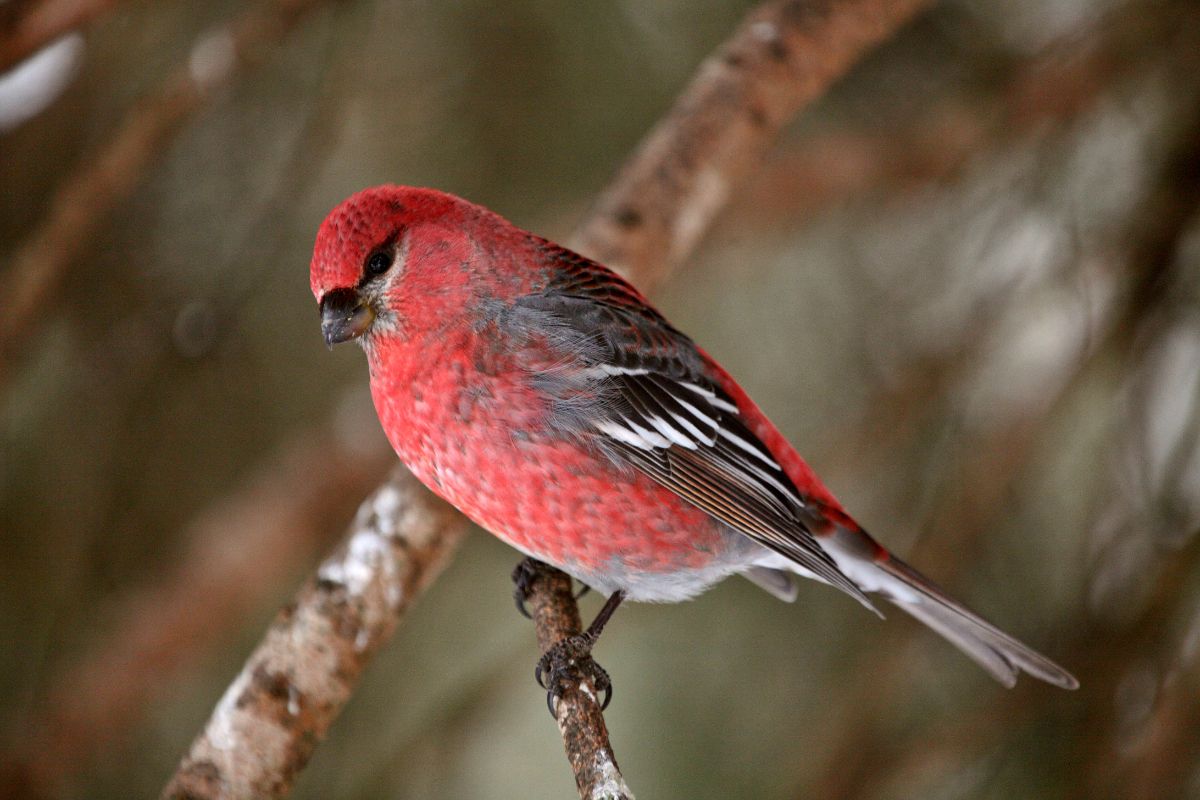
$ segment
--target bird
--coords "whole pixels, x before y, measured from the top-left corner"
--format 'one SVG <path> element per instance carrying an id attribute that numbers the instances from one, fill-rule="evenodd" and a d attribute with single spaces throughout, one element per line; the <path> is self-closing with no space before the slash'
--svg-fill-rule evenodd
<path id="1" fill-rule="evenodd" d="M 585 633 L 554 646 L 538 664 L 538 681 L 554 693 L 568 665 L 588 662 L 608 701 L 612 689 L 606 673 L 590 659 L 592 646 L 622 600 L 666 603 L 688 600 L 732 574 L 743 576 L 784 601 L 795 600 L 798 576 L 829 584 L 878 614 L 873 598 L 882 598 L 931 628 L 1008 688 L 1024 673 L 1065 690 L 1079 687 L 1071 673 L 967 608 L 874 539 L 854 520 L 790 443 L 727 371 L 661 314 L 631 283 L 601 264 L 516 226 L 482 206 L 434 189 L 387 184 L 359 191 L 336 206 L 318 228 L 309 276 L 327 346 L 356 339 L 368 360 L 371 393 L 380 423 L 398 457 L 428 488 L 526 557 L 514 575 L 520 586 L 542 564 L 552 565 L 608 598 Z"/>

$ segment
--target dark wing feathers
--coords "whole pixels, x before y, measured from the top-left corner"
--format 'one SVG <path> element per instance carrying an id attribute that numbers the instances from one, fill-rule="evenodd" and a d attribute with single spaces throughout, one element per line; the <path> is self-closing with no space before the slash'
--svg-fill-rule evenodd
<path id="1" fill-rule="evenodd" d="M 561 398 L 557 424 L 596 442 L 603 451 L 640 471 L 689 502 L 870 606 L 869 601 L 816 541 L 802 520 L 805 500 L 764 444 L 749 430 L 733 400 L 708 376 L 705 361 L 694 344 L 647 304 L 638 292 L 615 274 L 575 254 L 545 243 L 543 253 L 557 265 L 553 278 L 542 292 L 517 299 L 514 312 L 524 333 L 542 334 L 568 366 L 538 378 L 552 398 Z"/>

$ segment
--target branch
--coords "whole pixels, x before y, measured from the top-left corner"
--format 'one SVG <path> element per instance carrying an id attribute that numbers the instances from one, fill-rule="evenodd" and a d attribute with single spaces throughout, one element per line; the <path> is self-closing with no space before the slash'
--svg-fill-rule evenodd
<path id="1" fill-rule="evenodd" d="M 632 800 L 633 795 L 620 772 L 610 742 L 596 688 L 589 677 L 577 676 L 574 682 L 565 681 L 560 685 L 561 691 L 551 709 L 559 728 L 580 796 L 584 800 Z M 563 639 L 582 633 L 581 618 L 572 589 L 571 577 L 558 570 L 548 567 L 537 572 L 529 584 L 528 602 L 535 627 L 539 649 L 543 654 Z"/>
<path id="2" fill-rule="evenodd" d="M 116 0 L 45 0 L 41 2 L 26 0 L 10 0 L 11 9 L 3 8 L 4 14 L 0 14 L 0 73 L 4 72 L 66 33 L 92 21 L 115 5 Z"/>
<path id="3" fill-rule="evenodd" d="M 1043 427 L 1070 406 L 1097 371 L 1123 372 L 1139 361 L 1155 335 L 1163 335 L 1162 316 L 1178 278 L 1180 245 L 1200 209 L 1200 113 L 1192 111 L 1181 124 L 1183 130 L 1146 195 L 1132 211 L 1123 284 L 1088 352 L 1073 364 L 1062 383 L 1030 409 L 973 446 L 971 459 L 959 470 L 964 491 L 947 506 L 936 527 L 941 535 L 918 542 L 918 563 L 934 565 L 930 571 L 942 580 L 971 562 L 971 555 L 994 521 L 1009 511 L 1005 501 L 1014 476 L 1027 463 Z M 906 653 L 899 645 L 906 632 L 894 627 L 879 649 L 887 655 L 862 666 L 872 678 L 845 682 L 846 690 L 832 707 L 856 710 L 837 721 L 829 720 L 827 739 L 833 742 L 820 777 L 814 783 L 817 796 L 828 798 L 867 796 L 881 775 L 895 775 L 894 763 L 905 754 L 873 714 L 865 713 L 901 693 L 904 671 L 896 666 Z M 1104 630 L 1085 625 L 1064 663 L 1075 663 L 1085 692 L 1094 697 L 1112 697 L 1130 662 L 1111 656 L 1117 652 L 1142 657 L 1151 647 L 1144 639 L 1146 631 L 1161 631 L 1162 624 L 1140 624 Z M 1111 740 L 1103 735 L 1114 728 L 1112 701 L 1084 705 L 1091 717 L 1082 728 L 1099 734 L 1077 742 L 1071 763 L 1092 765 L 1086 772 L 1097 780 L 1079 783 L 1078 790 L 1087 797 L 1111 785 Z M 1178 597 L 1179 571 L 1173 566 L 1157 578 L 1156 597 Z M 1005 713 L 988 717 L 1008 728 L 1015 703 L 1007 699 Z M 1113 636 L 1114 645 L 1100 646 L 1101 636 Z M 1150 604 L 1162 612 L 1166 607 L 1165 600 Z M 979 725 L 972 741 L 981 740 Z"/>
<path id="4" fill-rule="evenodd" d="M 5 297 L 5 312 L 0 318 L 0 387 L 5 383 L 22 344 L 34 333 L 40 319 L 50 316 L 42 312 L 70 267 L 80 258 L 115 206 L 131 194 L 149 165 L 164 151 L 186 122 L 243 70 L 260 65 L 305 15 L 325 0 L 278 0 L 265 6 L 256 8 L 196 40 L 185 62 L 168 75 L 155 93 L 146 97 L 127 114 L 120 130 L 103 146 L 84 160 L 84 166 L 56 191 L 45 218 L 17 250 L 0 282 L 0 296 Z"/>
<path id="5" fill-rule="evenodd" d="M 579 228 L 573 245 L 636 279 L 644 287 L 654 285 L 689 254 L 736 184 L 755 165 L 789 117 L 820 95 L 857 58 L 903 23 L 930 0 L 831 0 L 812 2 L 770 2 L 752 13 L 728 43 L 702 65 L 695 80 L 663 122 L 649 136 Z M 340 637 L 340 630 L 363 630 L 358 616 L 366 607 L 339 606 L 339 625 L 308 626 L 309 638 L 289 641 L 275 625 L 226 694 L 163 796 L 228 797 L 250 788 L 255 796 L 272 797 L 285 793 L 349 695 L 369 655 L 395 627 L 399 616 L 427 585 L 382 557 L 355 563 L 356 579 L 391 589 L 406 602 L 391 609 L 391 621 L 363 651 L 356 651 L 353 671 L 334 661 L 314 661 L 306 648 L 318 647 L 321 636 Z M 558 703 L 556 715 L 581 797 L 630 797 L 616 764 L 592 686 L 576 685 Z M 528 603 L 534 609 L 541 652 L 581 627 L 568 576 L 555 569 L 532 585 Z M 379 498 L 400 494 L 412 509 L 448 508 L 406 473 L 400 471 L 360 510 L 360 518 L 370 518 Z M 422 530 L 427 558 L 443 563 L 459 540 L 463 518 L 449 511 Z M 327 602 L 320 579 L 306 586 L 281 620 L 291 630 L 296 619 L 320 618 Z M 307 706 L 299 704 L 300 716 L 282 713 L 297 693 L 322 712 L 318 724 L 297 724 Z M 411 534 L 403 518 L 388 530 L 392 550 L 400 553 Z M 352 552 L 362 532 L 355 532 L 343 550 Z M 316 673 L 322 667 L 335 670 L 322 678 Z M 294 676 L 305 669 L 304 687 Z"/>
<path id="6" fill-rule="evenodd" d="M 767 3 L 752 11 L 729 41 L 702 64 L 696 77 L 664 119 L 651 132 L 596 205 L 573 239 L 574 248 L 637 281 L 644 292 L 656 285 L 691 252 L 738 184 L 759 163 L 785 124 L 823 93 L 869 49 L 887 38 L 933 0 L 792 0 Z"/>
<path id="7" fill-rule="evenodd" d="M 109 753 L 127 734 L 127 729 L 180 666 L 200 658 L 197 650 L 222 640 L 228 626 L 265 602 L 263 595 L 327 551 L 354 504 L 387 470 L 394 457 L 377 436 L 366 447 L 328 430 L 289 443 L 245 480 L 245 487 L 195 518 L 182 536 L 190 543 L 175 572 L 157 584 L 124 598 L 116 610 L 116 634 L 53 683 L 43 708 L 11 731 L 10 741 L 22 743 L 19 752 L 4 754 L 0 761 L 9 765 L 0 788 L 0 795 L 14 782 L 41 797 L 60 794 L 64 777 L 80 771 L 100 753 Z"/>
<path id="8" fill-rule="evenodd" d="M 363 504 L 346 540 L 303 587 L 293 603 L 283 609 L 220 702 L 163 793 L 164 798 L 279 797 L 286 793 L 352 692 L 372 655 L 388 639 L 406 610 L 444 568 L 467 530 L 467 521 L 450 506 L 434 496 L 406 471 L 401 469 Z"/>

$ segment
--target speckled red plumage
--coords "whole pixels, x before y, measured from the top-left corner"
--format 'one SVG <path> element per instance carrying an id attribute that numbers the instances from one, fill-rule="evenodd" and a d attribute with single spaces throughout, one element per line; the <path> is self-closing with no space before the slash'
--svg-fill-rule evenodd
<path id="1" fill-rule="evenodd" d="M 954 602 L 862 531 L 794 449 L 726 371 L 673 327 L 631 286 L 603 267 L 508 223 L 488 210 L 434 190 L 382 186 L 359 193 L 338 206 L 319 228 L 310 281 L 334 341 L 359 335 L 370 365 L 372 395 L 382 424 L 397 454 L 419 479 L 479 524 L 526 554 L 562 568 L 604 592 L 621 591 L 634 600 L 681 600 L 731 574 L 788 571 L 821 579 L 868 603 L 863 592 L 878 592 L 936 630 L 1007 684 L 1022 670 L 1061 686 L 1074 685 L 1070 675 Z M 778 583 L 767 579 L 763 585 L 785 594 Z"/>

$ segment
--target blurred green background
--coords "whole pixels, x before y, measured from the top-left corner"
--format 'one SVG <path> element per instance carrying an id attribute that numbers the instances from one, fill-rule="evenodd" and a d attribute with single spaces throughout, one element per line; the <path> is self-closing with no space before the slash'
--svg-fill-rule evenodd
<path id="1" fill-rule="evenodd" d="M 608 720 L 622 769 L 639 798 L 1200 797 L 1200 617 L 1196 616 L 1200 513 L 1200 237 L 1200 9 L 1194 3 L 1057 0 L 960 0 L 941 4 L 870 55 L 792 127 L 656 301 L 737 376 L 866 527 L 978 610 L 1077 673 L 1084 688 L 1069 694 L 1024 679 L 1011 693 L 902 614 L 883 623 L 828 588 L 807 584 L 792 607 L 734 579 L 687 605 L 623 607 L 596 652 L 616 683 Z M 154 797 L 278 608 L 290 598 L 389 463 L 366 392 L 366 363 L 357 348 L 324 349 L 306 275 L 310 248 L 322 216 L 348 193 L 384 181 L 439 187 L 488 206 L 537 233 L 563 240 L 633 147 L 752 4 L 737 2 L 321 2 L 169 137 L 69 268 L 1 379 L 0 717 L 13 796 Z M 534 633 L 508 602 L 515 552 L 477 531 L 377 660 L 295 788 L 296 798 L 532 798 L 573 796 L 561 743 L 533 679 Z M 64 187 L 179 66 L 202 71 L 214 54 L 210 32 L 253 5 L 222 2 L 117 2 L 61 51 L 66 87 L 25 120 L 0 76 L 0 110 L 15 114 L 0 137 L 0 270 L 7 270 Z M 328 469 L 350 476 L 302 510 L 311 531 L 263 548 L 253 514 L 233 513 L 330 484 Z M 171 604 L 191 627 L 159 630 Z"/>

